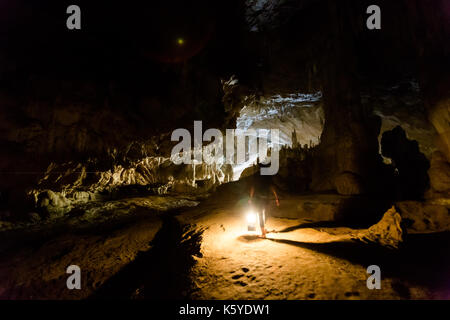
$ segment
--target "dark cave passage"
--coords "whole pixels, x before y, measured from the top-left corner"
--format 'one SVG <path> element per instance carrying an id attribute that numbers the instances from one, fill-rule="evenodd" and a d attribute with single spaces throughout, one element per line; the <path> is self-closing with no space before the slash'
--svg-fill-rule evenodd
<path id="1" fill-rule="evenodd" d="M 89 299 L 185 299 L 190 298 L 191 281 L 189 273 L 195 261 L 192 256 L 201 256 L 200 250 L 202 230 L 194 230 L 185 232 L 171 213 L 164 216 L 162 226 L 151 243 L 151 248 L 147 251 L 139 253 L 133 262 L 127 265 L 112 277 L 90 296 Z"/>
<path id="2" fill-rule="evenodd" d="M 428 171 L 430 167 L 429 160 L 420 152 L 417 141 L 408 140 L 405 132 L 399 125 L 392 130 L 384 133 L 381 140 L 382 155 L 391 159 L 398 173 L 397 178 L 399 180 L 393 183 L 398 185 L 396 188 L 397 198 L 403 200 L 414 199 L 418 199 L 422 198 L 429 187 L 429 182 Z"/>

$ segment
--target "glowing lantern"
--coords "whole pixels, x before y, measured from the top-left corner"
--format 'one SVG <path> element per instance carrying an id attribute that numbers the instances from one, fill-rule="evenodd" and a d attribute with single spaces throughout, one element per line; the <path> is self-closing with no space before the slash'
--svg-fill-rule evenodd
<path id="1" fill-rule="evenodd" d="M 247 219 L 247 225 L 248 231 L 251 231 L 256 232 L 256 228 L 258 220 L 258 216 L 256 212 L 252 211 L 251 211 L 249 212 L 248 212 L 246 217 Z"/>

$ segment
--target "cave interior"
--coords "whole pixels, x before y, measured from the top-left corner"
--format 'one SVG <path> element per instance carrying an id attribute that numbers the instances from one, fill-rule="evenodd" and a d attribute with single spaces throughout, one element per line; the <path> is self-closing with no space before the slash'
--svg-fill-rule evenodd
<path id="1" fill-rule="evenodd" d="M 307 0 L 147 1 L 127 5 L 103 1 L 77 1 L 82 13 L 80 30 L 67 30 L 67 4 L 50 0 L 34 1 L 21 0 L 0 2 L 0 229 L 0 299 L 168 298 L 215 299 L 450 299 L 449 249 L 450 245 L 450 3 L 446 0 L 376 0 L 381 10 L 381 29 L 367 28 L 367 8 L 374 3 L 366 0 Z M 174 164 L 171 153 L 177 142 L 170 138 L 175 129 L 184 128 L 194 137 L 195 121 L 201 121 L 202 129 L 218 129 L 225 138 L 216 145 L 237 144 L 225 135 L 227 129 L 251 130 L 260 141 L 262 134 L 277 128 L 280 137 L 268 145 L 272 156 L 279 153 L 279 168 L 274 175 L 260 176 L 258 157 L 247 145 L 244 163 L 212 162 Z M 246 235 L 244 214 L 254 183 L 273 187 L 276 192 L 266 205 L 268 238 Z M 383 290 L 368 290 L 365 286 L 366 268 L 373 263 L 383 270 Z M 78 265 L 82 272 L 83 290 L 66 290 L 67 266 Z M 204 141 L 200 150 L 210 144 Z"/>

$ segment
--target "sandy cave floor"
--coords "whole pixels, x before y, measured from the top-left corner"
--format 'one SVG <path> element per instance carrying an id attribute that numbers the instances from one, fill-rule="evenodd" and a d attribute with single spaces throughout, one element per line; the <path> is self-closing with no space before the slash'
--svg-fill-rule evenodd
<path id="1" fill-rule="evenodd" d="M 296 219 L 284 219 L 272 218 L 268 219 L 268 229 L 279 231 L 268 235 L 267 239 L 261 239 L 247 234 L 242 213 L 238 210 L 219 210 L 214 214 L 199 218 L 198 226 L 209 226 L 203 233 L 202 254 L 193 268 L 194 290 L 192 297 L 198 299 L 421 299 L 450 297 L 443 291 L 436 292 L 428 286 L 414 283 L 413 278 L 408 279 L 397 273 L 402 266 L 396 265 L 395 252 L 368 245 L 360 241 L 365 231 L 342 227 L 320 227 L 321 223 L 313 223 Z M 367 276 L 366 269 L 371 264 L 379 265 L 382 271 L 382 290 L 369 290 L 366 285 Z M 420 271 L 416 270 L 419 277 Z"/>
<path id="2" fill-rule="evenodd" d="M 0 258 L 0 297 L 4 299 L 39 299 L 126 298 L 145 299 L 162 298 L 223 299 L 450 299 L 450 264 L 448 256 L 450 236 L 446 234 L 411 236 L 401 250 L 393 251 L 360 241 L 365 231 L 325 223 L 295 219 L 268 218 L 267 228 L 278 232 L 269 234 L 266 240 L 247 234 L 243 209 L 231 202 L 210 199 L 193 208 L 187 208 L 165 213 L 142 209 L 138 215 L 108 225 L 74 228 L 69 231 L 41 233 L 37 236 L 26 235 L 22 240 L 3 249 Z M 82 290 L 68 290 L 66 286 L 66 267 L 72 264 L 80 265 L 82 273 Z M 366 285 L 366 268 L 371 264 L 379 265 L 382 273 L 382 290 L 369 290 Z M 134 204 L 138 203 L 136 199 L 130 199 Z"/>

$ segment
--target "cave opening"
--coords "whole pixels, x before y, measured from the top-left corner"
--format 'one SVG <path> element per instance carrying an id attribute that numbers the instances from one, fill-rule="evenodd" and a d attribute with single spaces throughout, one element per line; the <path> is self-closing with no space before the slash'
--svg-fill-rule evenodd
<path id="1" fill-rule="evenodd" d="M 252 129 L 256 130 L 256 137 L 258 138 L 262 135 L 267 134 L 267 131 L 273 128 L 280 130 L 280 134 L 277 149 L 290 148 L 311 148 L 318 145 L 323 128 L 323 110 L 321 104 L 321 91 L 313 94 L 291 93 L 292 94 L 275 95 L 268 97 L 245 96 L 243 106 L 236 121 L 236 128 L 245 132 Z M 252 154 L 245 163 L 233 167 L 235 180 L 238 180 L 245 169 L 257 163 L 257 154 Z"/>

